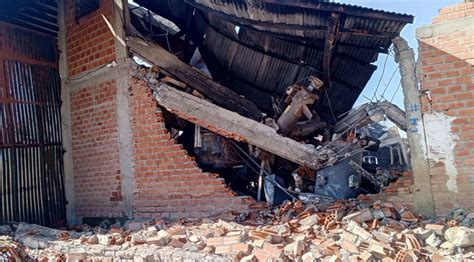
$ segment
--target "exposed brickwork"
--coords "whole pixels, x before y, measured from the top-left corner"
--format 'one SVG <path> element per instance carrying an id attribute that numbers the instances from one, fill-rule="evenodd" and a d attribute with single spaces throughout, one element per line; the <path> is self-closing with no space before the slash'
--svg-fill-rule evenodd
<path id="1" fill-rule="evenodd" d="M 452 171 L 446 169 L 445 158 L 438 161 L 429 160 L 431 187 L 436 215 L 441 216 L 445 215 L 455 208 L 459 207 L 473 210 L 474 180 L 472 176 L 474 172 L 474 32 L 466 30 L 461 30 L 457 32 L 449 32 L 432 37 L 418 39 L 419 47 L 419 53 L 421 89 L 429 91 L 429 95 L 420 96 L 422 105 L 421 109 L 425 117 L 429 114 L 436 114 L 440 113 L 455 118 L 451 123 L 451 130 L 442 130 L 451 133 L 455 140 L 456 145 L 454 151 L 456 175 L 457 193 L 448 190 L 448 173 Z M 381 200 L 399 203 L 409 207 L 413 205 L 413 176 L 406 172 L 403 176 L 383 190 L 382 194 L 367 196 L 360 196 L 361 199 Z M 440 9 L 440 14 L 433 19 L 434 26 L 451 21 L 474 15 L 474 2 L 466 2 Z M 438 150 L 435 145 L 428 144 L 428 150 Z M 433 132 L 432 128 L 443 128 L 439 126 L 431 126 L 425 132 Z"/>
<path id="2" fill-rule="evenodd" d="M 121 197 L 121 177 L 119 165 L 119 150 L 117 128 L 116 101 L 116 84 L 114 80 L 70 92 L 71 106 L 71 118 L 73 167 L 75 183 L 76 214 L 81 217 L 122 217 Z"/>
<path id="3" fill-rule="evenodd" d="M 161 114 L 156 112 L 157 108 L 156 103 L 142 82 L 131 86 L 130 124 L 133 135 L 133 173 L 135 185 L 123 185 L 129 187 L 134 187 L 133 217 L 157 217 L 170 218 L 207 216 L 229 210 L 243 210 L 249 207 L 244 203 L 246 199 L 235 196 L 233 192 L 226 188 L 223 180 L 214 174 L 203 173 L 180 145 L 173 140 L 165 128 Z M 80 217 L 123 217 L 125 213 L 124 191 L 122 191 L 122 175 L 120 169 L 119 118 L 117 107 L 117 81 L 101 81 L 101 83 L 82 85 L 70 91 L 73 168 L 74 173 L 76 214 Z M 72 77 L 107 64 L 116 59 L 114 38 L 106 22 L 104 16 L 113 26 L 113 0 L 100 0 L 100 9 L 80 19 L 76 24 L 74 0 L 67 0 L 66 13 L 66 36 L 68 75 Z"/>
<path id="4" fill-rule="evenodd" d="M 441 23 L 447 21 L 449 21 L 461 18 L 472 16 L 474 15 L 474 2 L 466 2 L 464 3 L 460 3 L 456 5 L 450 6 L 445 7 L 439 10 L 439 12 L 438 16 L 434 17 L 432 21 L 433 21 L 433 24 Z"/>
<path id="5" fill-rule="evenodd" d="M 67 0 L 66 13 L 66 30 L 67 52 L 67 60 L 69 76 L 74 76 L 83 72 L 109 63 L 115 59 L 115 39 L 103 17 L 105 17 L 113 25 L 113 1 L 105 0 L 101 0 L 99 9 L 86 16 L 79 19 L 76 24 L 75 13 L 75 0 Z"/>
<path id="6" fill-rule="evenodd" d="M 103 81 L 99 83 L 88 84 L 69 91 L 71 110 L 72 151 L 75 192 L 75 201 L 76 215 L 80 217 L 123 217 L 123 210 L 121 184 L 121 177 L 119 161 L 118 127 L 116 106 L 117 102 L 117 84 L 115 80 Z M 100 0 L 100 8 L 76 21 L 74 0 L 66 0 L 66 11 L 65 15 L 66 31 L 66 52 L 68 76 L 74 76 L 109 63 L 116 59 L 115 52 L 115 40 L 104 18 L 113 24 L 113 1 L 105 0 Z"/>
<path id="7" fill-rule="evenodd" d="M 160 217 L 167 218 L 207 216 L 214 213 L 218 213 L 228 210 L 244 211 L 248 207 L 241 197 L 237 197 L 230 189 L 226 188 L 223 180 L 214 174 L 204 173 L 199 169 L 194 161 L 179 144 L 172 139 L 165 127 L 161 112 L 147 87 L 143 81 L 131 81 L 130 95 L 133 141 L 133 155 L 135 179 L 134 212 L 136 217 Z"/>
<path id="8" fill-rule="evenodd" d="M 413 177 L 411 172 L 404 172 L 396 181 L 388 185 L 381 193 L 374 195 L 363 195 L 359 197 L 362 200 L 369 200 L 373 201 L 378 200 L 386 201 L 402 205 L 411 209 L 413 208 L 413 183 L 414 185 Z"/>
<path id="9" fill-rule="evenodd" d="M 442 215 L 457 207 L 461 207 L 470 209 L 474 208 L 472 197 L 474 193 L 474 182 L 473 178 L 474 168 L 474 43 L 474 32 L 462 29 L 457 32 L 448 32 L 431 37 L 418 39 L 421 75 L 421 87 L 425 90 L 429 90 L 430 97 L 426 96 L 421 97 L 423 115 L 432 114 L 442 114 L 455 118 L 451 123 L 451 129 L 445 132 L 451 132 L 456 144 L 454 151 L 455 170 L 455 182 L 457 186 L 457 192 L 448 189 L 447 185 L 449 173 L 453 173 L 446 165 L 445 160 L 435 161 L 430 161 L 430 175 L 436 215 Z M 439 15 L 433 19 L 433 23 L 441 25 L 450 21 L 474 15 L 474 2 L 466 2 L 441 9 Z M 428 144 L 428 150 L 437 150 L 432 145 Z M 426 130 L 427 133 L 434 130 Z"/>

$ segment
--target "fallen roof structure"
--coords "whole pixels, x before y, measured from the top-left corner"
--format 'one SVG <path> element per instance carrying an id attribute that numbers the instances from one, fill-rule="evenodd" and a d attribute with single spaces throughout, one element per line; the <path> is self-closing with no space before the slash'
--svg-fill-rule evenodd
<path id="1" fill-rule="evenodd" d="M 153 63 L 155 65 L 165 70 L 169 73 L 185 82 L 214 101 L 216 104 L 221 105 L 242 115 L 250 118 L 260 120 L 262 116 L 262 114 L 255 104 L 216 82 L 212 80 L 205 75 L 196 70 L 162 48 L 158 45 L 154 44 L 148 44 L 136 38 L 131 38 L 128 42 L 128 46 L 132 49 L 134 53 Z"/>
<path id="2" fill-rule="evenodd" d="M 325 93 L 313 106 L 325 122 L 334 124 L 338 116 L 350 110 L 376 68 L 372 63 L 376 61 L 379 53 L 387 53 L 392 39 L 398 35 L 406 24 L 413 22 L 413 16 L 382 11 L 350 5 L 320 1 L 276 1 L 272 0 L 248 1 L 231 0 L 209 1 L 189 0 L 185 1 L 137 0 L 137 3 L 172 21 L 182 29 L 199 49 L 214 79 L 231 89 L 253 101 L 266 114 L 273 114 L 272 96 L 281 96 L 285 91 L 286 87 L 296 82 L 300 82 L 304 85 L 308 76 L 315 75 L 326 83 Z"/>
<path id="3" fill-rule="evenodd" d="M 224 137 L 256 147 L 258 152 L 243 150 L 252 163 L 260 162 L 252 168 L 260 169 L 257 198 L 260 198 L 263 177 L 276 175 L 271 183 L 286 192 L 287 182 L 294 179 L 294 192 L 332 192 L 325 197 L 345 198 L 365 192 L 375 193 L 392 179 L 362 162 L 362 151 L 367 150 L 378 151 L 380 141 L 361 133 L 357 129 L 387 117 L 406 130 L 406 121 L 403 111 L 387 102 L 366 105 L 351 111 L 353 104 L 376 68 L 372 63 L 377 59 L 379 53 L 387 52 L 393 38 L 397 37 L 405 24 L 414 19 L 410 16 L 339 4 L 304 1 L 297 3 L 283 3 L 279 1 L 188 1 L 183 2 L 175 1 L 137 1 L 144 6 L 173 21 L 181 31 L 172 33 L 176 36 L 184 35 L 184 49 L 178 57 L 150 41 L 143 41 L 136 37 L 129 37 L 127 44 L 132 53 L 153 64 L 157 69 L 137 71 L 136 77 L 146 81 L 159 105 L 187 122 L 171 127 L 184 133 L 195 144 L 187 150 L 194 151 L 199 159 L 207 159 L 200 163 L 211 166 L 211 173 L 222 167 L 232 168 L 241 161 L 249 166 L 246 160 L 233 158 L 227 149 L 229 142 L 216 137 L 203 140 L 202 135 L 209 131 Z M 186 64 L 196 46 L 211 77 Z M 276 189 L 275 193 L 266 197 L 269 203 L 279 203 Z M 340 169 L 335 181 L 322 176 L 323 172 L 331 174 Z M 208 157 L 216 154 L 222 154 L 222 158 Z M 274 191 L 265 185 L 265 193 Z M 188 123 L 196 124 L 197 128 L 189 127 Z M 157 40 L 151 34 L 148 39 Z M 156 23 L 164 19 L 152 20 Z M 147 30 L 137 30 L 142 34 Z M 302 171 L 305 167 L 312 171 Z M 333 186 L 339 189 L 326 189 Z M 142 14 L 137 19 L 144 19 Z"/>

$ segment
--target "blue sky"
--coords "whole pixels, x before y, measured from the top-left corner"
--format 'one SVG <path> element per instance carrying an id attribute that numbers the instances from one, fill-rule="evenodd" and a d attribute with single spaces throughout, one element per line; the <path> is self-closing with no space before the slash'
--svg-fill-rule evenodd
<path id="1" fill-rule="evenodd" d="M 389 11 L 414 15 L 415 19 L 413 24 L 408 24 L 403 30 L 401 34 L 409 43 L 412 48 L 417 52 L 418 45 L 415 36 L 415 29 L 424 25 L 431 24 L 432 18 L 438 14 L 439 9 L 462 2 L 462 0 L 341 0 L 340 2 Z M 377 98 L 380 98 L 391 76 L 395 72 L 393 79 L 390 82 L 384 95 L 387 100 L 391 100 L 400 82 L 400 77 L 398 71 L 396 73 L 397 65 L 392 56 L 388 57 L 382 79 L 381 84 L 376 88 L 382 74 L 385 60 L 387 55 L 381 53 L 376 64 L 378 67 L 361 95 L 354 106 L 370 101 L 364 97 L 372 98 L 377 88 Z M 403 109 L 403 95 L 401 87 L 394 97 L 393 102 Z"/>

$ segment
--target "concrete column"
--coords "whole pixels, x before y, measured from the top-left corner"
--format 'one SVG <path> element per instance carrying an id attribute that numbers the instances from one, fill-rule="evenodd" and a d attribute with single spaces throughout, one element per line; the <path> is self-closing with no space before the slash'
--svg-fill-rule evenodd
<path id="1" fill-rule="evenodd" d="M 421 109 L 420 95 L 416 75 L 416 70 L 415 55 L 413 50 L 403 38 L 398 37 L 393 40 L 395 48 L 396 59 L 399 64 L 401 79 L 401 83 L 404 95 L 404 102 L 407 122 L 407 135 L 410 148 L 410 158 L 414 181 L 414 206 L 416 212 L 428 217 L 434 215 L 434 204 L 430 179 L 429 164 L 424 152 L 426 151 L 425 131 Z"/>
<path id="2" fill-rule="evenodd" d="M 124 24 L 128 20 L 128 2 L 123 0 L 113 0 L 114 17 L 115 45 L 115 52 L 119 66 L 123 70 L 118 70 L 115 77 L 117 90 L 117 114 L 120 163 L 122 191 L 124 215 L 129 219 L 133 219 L 133 209 L 134 175 L 132 167 L 132 135 L 130 119 L 130 115 L 128 83 L 130 76 L 129 66 L 132 62 L 128 58 L 128 54 L 125 42 L 126 33 Z"/>
<path id="3" fill-rule="evenodd" d="M 134 185 L 134 174 L 132 166 L 132 135 L 130 115 L 129 94 L 129 83 L 128 85 L 130 71 L 128 65 L 130 65 L 131 61 L 127 59 L 122 62 L 123 63 L 122 70 L 115 71 L 117 72 L 116 78 L 117 80 L 117 103 L 118 131 L 119 147 L 121 178 L 122 187 L 121 188 L 123 200 L 124 215 L 129 219 L 133 218 L 133 195 L 135 186 Z"/>
<path id="4" fill-rule="evenodd" d="M 75 211 L 74 175 L 73 172 L 72 147 L 71 125 L 70 96 L 69 89 L 66 83 L 68 77 L 68 73 L 66 49 L 66 20 L 65 22 L 66 5 L 65 0 L 58 0 L 58 24 L 59 28 L 58 37 L 58 48 L 60 53 L 59 60 L 59 72 L 61 79 L 61 98 L 62 102 L 61 109 L 62 131 L 62 136 L 63 148 L 65 152 L 63 156 L 64 166 L 65 195 L 67 202 L 66 209 L 67 223 L 71 225 L 78 223 Z"/>

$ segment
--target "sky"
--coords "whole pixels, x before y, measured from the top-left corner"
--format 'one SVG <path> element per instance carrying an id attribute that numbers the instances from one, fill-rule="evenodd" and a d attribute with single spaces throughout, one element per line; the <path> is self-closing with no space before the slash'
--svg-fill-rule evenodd
<path id="1" fill-rule="evenodd" d="M 418 45 L 415 36 L 415 29 L 425 25 L 431 24 L 432 18 L 438 14 L 439 9 L 462 2 L 462 0 L 343 0 L 338 2 L 357 5 L 376 9 L 380 9 L 393 12 L 410 14 L 415 16 L 414 23 L 406 25 L 400 35 L 405 38 L 417 54 Z M 393 103 L 403 108 L 403 93 L 400 86 L 396 92 L 400 82 L 400 76 L 394 58 L 390 55 L 387 60 L 387 54 L 380 54 L 376 63 L 377 69 L 372 76 L 364 90 L 356 102 L 355 106 L 368 102 L 374 97 L 374 93 L 377 89 L 376 98 L 381 100 L 381 96 L 390 101 L 393 97 Z M 385 71 L 383 70 L 385 61 L 386 60 Z M 380 80 L 379 87 L 377 87 Z M 390 80 L 393 74 L 393 78 Z"/>

